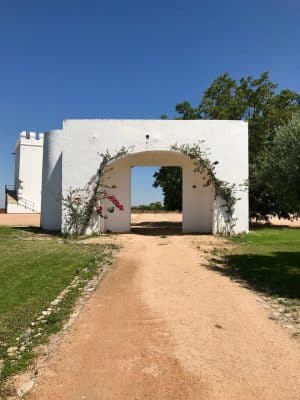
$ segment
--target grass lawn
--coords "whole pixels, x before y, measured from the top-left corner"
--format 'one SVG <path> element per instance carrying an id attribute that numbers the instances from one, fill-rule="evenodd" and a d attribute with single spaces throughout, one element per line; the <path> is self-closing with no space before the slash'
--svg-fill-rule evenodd
<path id="1" fill-rule="evenodd" d="M 252 230 L 250 234 L 243 234 L 232 239 L 237 246 L 225 256 L 226 264 L 226 273 L 240 277 L 245 280 L 257 290 L 264 292 L 273 296 L 284 297 L 290 299 L 300 299 L 300 229 L 295 228 L 265 227 L 260 227 Z"/>
<path id="2" fill-rule="evenodd" d="M 86 245 L 77 240 L 43 234 L 37 230 L 33 231 L 7 227 L 0 227 L 0 372 L 0 380 L 24 368 L 33 357 L 33 347 L 37 344 L 45 342 L 49 334 L 59 330 L 70 311 L 83 286 L 99 269 L 105 263 L 110 261 L 113 249 L 117 246 L 96 244 Z M 43 321 L 33 323 L 58 295 L 65 288 L 70 284 L 76 276 L 79 283 L 68 292 L 55 311 L 45 317 Z M 26 343 L 26 349 L 20 350 L 22 339 L 26 330 L 31 332 Z M 19 347 L 15 355 L 9 355 L 7 351 L 9 347 Z"/>

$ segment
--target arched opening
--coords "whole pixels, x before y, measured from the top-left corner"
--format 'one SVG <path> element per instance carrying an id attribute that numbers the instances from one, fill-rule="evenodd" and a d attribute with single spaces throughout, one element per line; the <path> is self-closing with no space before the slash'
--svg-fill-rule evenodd
<path id="1" fill-rule="evenodd" d="M 182 168 L 177 166 L 132 166 L 131 171 L 131 232 L 142 234 L 156 234 L 160 235 L 169 234 L 177 234 L 182 232 Z M 164 191 L 160 185 L 163 185 Z"/>
<path id="2" fill-rule="evenodd" d="M 115 194 L 124 206 L 124 211 L 115 210 L 115 212 L 110 212 L 107 219 L 101 219 L 100 223 L 102 232 L 130 232 L 131 226 L 131 168 L 137 166 L 177 166 L 182 168 L 182 232 L 213 233 L 214 199 L 214 191 L 211 185 L 207 186 L 204 185 L 205 177 L 195 170 L 194 162 L 188 157 L 180 152 L 172 151 L 163 151 L 157 150 L 132 153 L 125 156 L 115 161 L 111 165 L 111 170 L 109 176 L 109 183 L 116 185 Z"/>

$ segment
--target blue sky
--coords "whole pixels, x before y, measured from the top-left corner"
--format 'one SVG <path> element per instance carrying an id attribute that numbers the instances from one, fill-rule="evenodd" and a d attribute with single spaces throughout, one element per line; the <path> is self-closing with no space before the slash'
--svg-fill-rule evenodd
<path id="1" fill-rule="evenodd" d="M 163 199 L 162 192 L 161 188 L 152 188 L 153 179 L 153 175 L 155 171 L 159 169 L 159 166 L 155 167 L 135 167 L 131 169 L 131 204 L 134 205 L 148 204 L 151 202 L 161 201 L 163 204 Z"/>
<path id="2" fill-rule="evenodd" d="M 68 118 L 159 118 L 163 112 L 173 118 L 175 104 L 184 100 L 198 104 L 203 91 L 216 76 L 228 71 L 235 78 L 251 74 L 255 76 L 266 70 L 270 71 L 272 80 L 278 83 L 280 88 L 288 88 L 300 92 L 300 0 L 256 0 L 252 1 L 236 0 L 203 1 L 197 0 L 124 1 L 116 0 L 105 1 L 77 0 L 0 0 L 0 196 L 3 197 L 3 187 L 5 183 L 12 183 L 13 169 L 13 158 L 11 154 L 19 132 L 23 130 L 41 131 L 61 127 L 62 120 Z M 142 168 L 135 178 L 148 183 L 148 189 L 143 188 L 144 202 L 156 200 L 158 195 L 156 189 L 151 189 L 152 173 Z"/>

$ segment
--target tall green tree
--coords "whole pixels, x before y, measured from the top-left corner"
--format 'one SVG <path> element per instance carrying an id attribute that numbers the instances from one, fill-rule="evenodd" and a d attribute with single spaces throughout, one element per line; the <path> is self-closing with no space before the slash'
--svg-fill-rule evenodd
<path id="1" fill-rule="evenodd" d="M 163 192 L 164 200 L 164 208 L 167 210 L 182 210 L 182 169 L 179 167 L 161 167 L 159 171 L 155 172 L 153 176 L 155 179 L 152 187 L 161 187 Z"/>
<path id="2" fill-rule="evenodd" d="M 289 122 L 276 129 L 272 147 L 266 154 L 263 164 L 263 168 L 259 171 L 261 175 L 256 179 L 261 179 L 266 184 L 266 189 L 274 203 L 274 214 L 278 215 L 281 217 L 300 216 L 300 111 L 293 116 Z"/>
<path id="3" fill-rule="evenodd" d="M 300 96 L 296 92 L 286 89 L 278 91 L 278 85 L 270 80 L 268 72 L 264 72 L 257 79 L 251 76 L 242 77 L 238 82 L 226 73 L 217 77 L 205 91 L 199 106 L 193 107 L 187 100 L 176 105 L 177 119 L 228 119 L 249 121 L 249 177 L 250 211 L 251 217 L 264 218 L 269 214 L 273 214 L 279 208 L 274 206 L 275 202 L 265 182 L 258 178 L 262 176 L 260 172 L 265 166 L 266 155 L 272 147 L 276 130 L 280 125 L 285 124 L 291 119 L 294 112 L 299 108 Z"/>

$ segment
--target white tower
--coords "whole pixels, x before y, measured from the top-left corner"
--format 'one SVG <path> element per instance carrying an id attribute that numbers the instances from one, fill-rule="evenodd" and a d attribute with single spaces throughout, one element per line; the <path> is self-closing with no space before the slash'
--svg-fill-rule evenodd
<path id="1" fill-rule="evenodd" d="M 43 162 L 43 148 L 44 136 L 41 132 L 38 136 L 35 132 L 30 132 L 22 131 L 20 137 L 16 144 L 15 151 L 15 165 L 14 186 L 5 186 L 6 198 L 6 213 L 40 213 L 41 205 L 42 164 Z"/>

